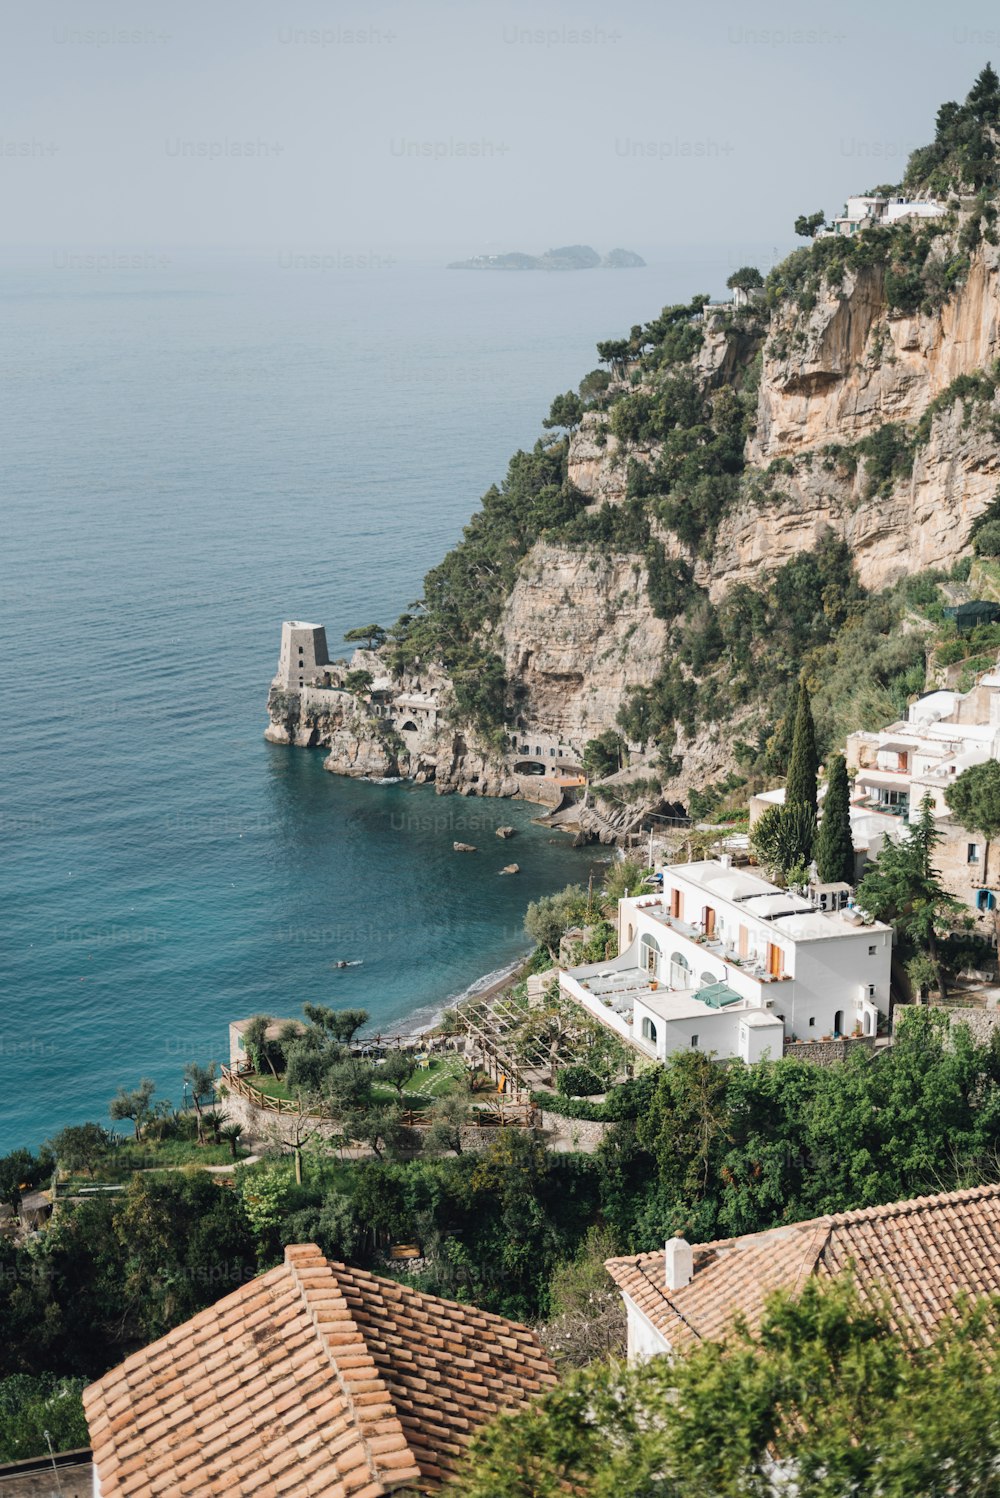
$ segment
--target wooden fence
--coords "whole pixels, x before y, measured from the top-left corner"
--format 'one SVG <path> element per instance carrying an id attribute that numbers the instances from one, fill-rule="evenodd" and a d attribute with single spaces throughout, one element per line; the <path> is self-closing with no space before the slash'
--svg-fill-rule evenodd
<path id="1" fill-rule="evenodd" d="M 335 1115 L 327 1108 L 302 1108 L 297 1100 L 275 1097 L 250 1083 L 242 1070 L 236 1070 L 222 1064 L 220 1068 L 221 1080 L 226 1087 L 261 1111 L 287 1115 L 298 1115 L 335 1121 Z M 530 1102 L 512 1102 L 497 1096 L 486 1109 L 473 1107 L 467 1125 L 474 1128 L 519 1127 L 533 1126 L 536 1120 L 536 1110 Z M 404 1126 L 417 1128 L 426 1127 L 433 1121 L 426 1111 L 406 1110 L 401 1118 Z"/>

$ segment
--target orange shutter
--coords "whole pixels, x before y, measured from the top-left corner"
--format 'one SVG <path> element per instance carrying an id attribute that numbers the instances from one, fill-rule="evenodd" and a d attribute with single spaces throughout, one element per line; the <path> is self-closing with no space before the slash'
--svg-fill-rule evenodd
<path id="1" fill-rule="evenodd" d="M 749 936 L 748 929 L 742 925 L 739 928 L 739 944 L 738 949 L 740 958 L 747 958 L 749 950 Z"/>
<path id="2" fill-rule="evenodd" d="M 705 907 L 703 911 L 703 923 L 705 934 L 710 937 L 714 935 L 715 929 L 715 921 L 716 913 L 714 908 L 710 907 Z"/>
<path id="3" fill-rule="evenodd" d="M 784 955 L 782 949 L 771 942 L 768 952 L 768 971 L 772 977 L 782 978 L 784 970 Z"/>

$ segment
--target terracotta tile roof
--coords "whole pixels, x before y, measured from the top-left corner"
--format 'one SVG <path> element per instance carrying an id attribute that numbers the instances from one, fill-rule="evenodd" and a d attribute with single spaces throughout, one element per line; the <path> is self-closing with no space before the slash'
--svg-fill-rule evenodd
<path id="1" fill-rule="evenodd" d="M 663 1252 L 610 1260 L 606 1266 L 621 1289 L 676 1351 L 684 1350 L 699 1341 L 720 1339 L 738 1314 L 756 1328 L 769 1295 L 779 1288 L 795 1292 L 811 1274 L 832 1275 L 852 1268 L 862 1296 L 886 1295 L 902 1329 L 922 1339 L 930 1336 L 962 1290 L 974 1295 L 1000 1294 L 1000 1184 L 822 1217 L 745 1236 L 693 1247 L 694 1276 L 683 1289 L 667 1290 Z"/>
<path id="2" fill-rule="evenodd" d="M 112 1370 L 86 1390 L 83 1398 L 103 1497 L 243 1494 L 266 1498 L 287 1494 L 332 1498 L 379 1498 L 400 1490 L 433 1493 L 454 1471 L 457 1459 L 477 1428 L 502 1408 L 516 1407 L 556 1381 L 553 1368 L 531 1331 L 519 1324 L 327 1261 L 313 1244 L 287 1248 L 284 1264 L 242 1287 Z"/>

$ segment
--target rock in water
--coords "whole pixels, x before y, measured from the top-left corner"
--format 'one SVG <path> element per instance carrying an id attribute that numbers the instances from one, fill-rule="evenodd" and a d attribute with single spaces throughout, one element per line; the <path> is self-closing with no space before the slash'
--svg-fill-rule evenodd
<path id="1" fill-rule="evenodd" d="M 520 873 L 519 864 L 513 863 L 504 867 L 500 872 L 501 875 L 508 875 Z"/>
<path id="2" fill-rule="evenodd" d="M 477 851 L 475 846 L 456 840 L 453 844 L 453 851 L 464 853 L 469 853 Z"/>
<path id="3" fill-rule="evenodd" d="M 496 837 L 503 839 L 509 839 L 515 835 L 515 828 L 510 826 L 501 826 L 496 829 Z"/>

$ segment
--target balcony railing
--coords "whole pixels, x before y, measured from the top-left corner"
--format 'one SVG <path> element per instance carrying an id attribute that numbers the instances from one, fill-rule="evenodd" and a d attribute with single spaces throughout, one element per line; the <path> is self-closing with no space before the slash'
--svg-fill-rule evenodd
<path id="1" fill-rule="evenodd" d="M 741 957 L 733 945 L 719 936 L 707 936 L 699 928 L 672 915 L 664 909 L 646 906 L 640 908 L 658 922 L 740 972 L 744 976 L 761 983 L 774 983 L 788 980 L 792 976 L 784 972 L 780 977 L 767 972 L 764 959 Z"/>

